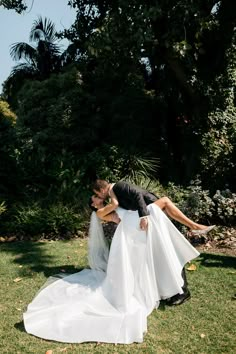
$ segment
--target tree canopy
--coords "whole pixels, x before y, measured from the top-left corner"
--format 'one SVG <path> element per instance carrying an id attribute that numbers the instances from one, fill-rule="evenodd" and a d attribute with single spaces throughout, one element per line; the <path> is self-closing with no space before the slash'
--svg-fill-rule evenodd
<path id="1" fill-rule="evenodd" d="M 27 7 L 25 3 L 25 1 L 21 0 L 1 0 L 0 2 L 0 6 L 2 6 L 7 9 L 10 10 L 14 9 L 17 13 L 22 13 L 25 9 L 26 11 Z"/>
<path id="2" fill-rule="evenodd" d="M 76 9 L 77 14 L 74 25 L 58 34 L 50 20 L 40 18 L 34 22 L 30 36 L 30 44 L 24 43 L 13 44 L 10 51 L 14 59 L 24 61 L 18 63 L 4 85 L 3 98 L 10 103 L 17 116 L 14 132 L 14 147 L 12 154 L 22 175 L 19 182 L 27 186 L 29 195 L 41 191 L 44 195 L 51 194 L 77 197 L 78 188 L 98 174 L 111 179 L 124 176 L 138 166 L 134 156 L 159 159 L 159 168 L 155 176 L 164 184 L 170 182 L 187 185 L 197 177 L 201 179 L 204 187 L 213 191 L 219 188 L 235 188 L 234 179 L 236 164 L 235 142 L 236 120 L 236 67 L 235 16 L 236 4 L 225 0 L 190 0 L 149 1 L 137 0 L 69 0 L 68 5 Z M 58 40 L 66 37 L 70 43 L 65 53 L 61 53 Z"/>

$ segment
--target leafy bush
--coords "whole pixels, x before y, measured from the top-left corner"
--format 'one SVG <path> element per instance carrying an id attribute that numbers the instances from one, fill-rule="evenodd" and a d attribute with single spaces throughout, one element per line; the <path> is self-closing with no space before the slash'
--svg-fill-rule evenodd
<path id="1" fill-rule="evenodd" d="M 202 223 L 210 224 L 212 219 L 214 216 L 214 203 L 209 195 L 209 191 L 203 190 L 200 185 L 195 184 L 199 182 L 194 182 L 196 183 L 186 188 L 176 185 L 173 183 L 169 183 L 165 188 L 161 186 L 155 190 L 149 189 L 154 192 L 160 196 L 166 196 L 188 217 L 194 221 Z M 183 232 L 185 228 L 178 223 L 174 222 Z"/>
<path id="2" fill-rule="evenodd" d="M 203 149 L 201 156 L 201 161 L 202 165 L 201 172 L 204 183 L 209 189 L 214 190 L 217 188 L 224 188 L 225 184 L 231 187 L 235 187 L 234 178 L 235 173 L 233 173 L 236 167 L 236 152 L 235 148 L 236 144 L 236 109 L 232 101 L 224 111 L 218 110 L 209 114 L 208 123 L 210 126 L 207 132 L 202 135 L 201 142 Z"/>
<path id="3" fill-rule="evenodd" d="M 11 215 L 8 224 L 8 226 L 11 232 L 18 232 L 27 234 L 31 235 L 40 234 L 46 231 L 47 227 L 46 219 L 42 208 L 38 203 L 34 203 L 26 206 L 22 205 L 18 205 L 14 207 L 11 211 Z"/>
<path id="4" fill-rule="evenodd" d="M 6 210 L 6 206 L 4 201 L 3 200 L 0 204 L 0 215 L 4 213 Z"/>
<path id="5" fill-rule="evenodd" d="M 190 218 L 194 220 L 196 222 L 207 223 L 207 224 L 211 223 L 210 219 L 211 220 L 214 214 L 214 208 L 215 204 L 214 203 L 209 195 L 209 191 L 207 190 L 203 190 L 201 186 L 189 186 L 186 191 L 187 191 L 187 198 L 182 200 L 181 207 L 182 211 Z"/>
<path id="6" fill-rule="evenodd" d="M 125 150 L 120 147 L 106 144 L 102 144 L 100 147 L 96 148 L 85 156 L 81 162 L 81 168 L 85 176 L 90 175 L 90 177 L 95 178 L 97 177 L 111 181 L 117 181 L 122 179 L 129 180 L 134 183 L 138 184 L 140 180 L 146 179 L 150 180 L 158 169 L 159 159 L 150 157 L 146 155 L 142 155 L 133 151 L 129 151 Z"/>
<path id="7" fill-rule="evenodd" d="M 81 223 L 81 219 L 78 214 L 76 214 L 74 210 L 71 208 L 60 204 L 56 205 L 53 205 L 49 207 L 49 208 L 46 212 L 46 220 L 48 231 L 57 234 L 66 234 L 67 232 L 74 233 L 75 233 L 78 228 L 80 227 Z"/>
<path id="8" fill-rule="evenodd" d="M 86 196 L 83 196 L 79 204 L 75 204 L 71 206 L 65 205 L 59 202 L 47 205 L 37 202 L 26 205 L 20 204 L 16 205 L 5 212 L 6 208 L 4 202 L 0 204 L 1 224 L 1 232 L 12 233 L 19 233 L 26 238 L 33 235 L 39 237 L 52 237 L 53 235 L 65 237 L 70 237 L 87 228 L 90 212 L 87 207 L 87 204 L 82 204 L 81 201 Z M 235 225 L 236 219 L 236 195 L 229 190 L 217 191 L 213 197 L 210 196 L 209 191 L 202 189 L 199 181 L 195 181 L 193 184 L 186 188 L 169 183 L 167 187 L 163 187 L 158 181 L 142 177 L 134 182 L 140 186 L 154 193 L 159 197 L 168 196 L 186 216 L 197 222 L 208 224 L 215 223 L 219 225 Z M 176 224 L 183 231 L 185 228 L 178 223 Z"/>
<path id="9" fill-rule="evenodd" d="M 84 226 L 82 219 L 75 211 L 72 207 L 65 206 L 60 203 L 58 204 L 52 205 L 47 208 L 42 206 L 38 203 L 34 203 L 26 206 L 22 205 L 17 205 L 11 210 L 5 223 L 2 227 L 5 231 L 10 232 L 15 232 L 27 235 L 33 235 L 50 234 L 59 235 L 74 234 L 79 228 Z"/>
<path id="10" fill-rule="evenodd" d="M 164 189 L 164 194 L 170 198 L 186 216 L 197 222 L 209 224 L 212 223 L 217 223 L 225 225 L 236 225 L 236 194 L 229 191 L 231 190 L 217 191 L 213 197 L 210 196 L 210 192 L 202 188 L 198 180 L 191 185 L 184 189 L 183 187 L 174 185 L 175 184 L 171 183 Z"/>
<path id="11" fill-rule="evenodd" d="M 217 190 L 214 196 L 213 195 L 213 199 L 216 205 L 216 209 L 218 218 L 226 224 L 231 224 L 235 225 L 236 223 L 236 194 L 227 189 L 228 190 L 222 190 L 224 191 Z"/>
<path id="12" fill-rule="evenodd" d="M 15 127 L 16 117 L 14 113 L 10 109 L 8 103 L 0 99 L 0 162 L 0 194 L 4 200 L 8 200 L 11 195 L 15 197 L 18 187 L 20 178 L 19 180 L 18 170 L 16 165 L 15 154 L 15 146 L 16 142 Z"/>

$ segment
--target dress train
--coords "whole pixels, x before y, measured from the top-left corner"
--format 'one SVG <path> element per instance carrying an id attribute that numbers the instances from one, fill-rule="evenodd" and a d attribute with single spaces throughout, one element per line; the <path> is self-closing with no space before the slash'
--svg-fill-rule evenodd
<path id="1" fill-rule="evenodd" d="M 147 329 L 147 316 L 159 305 L 159 301 L 182 292 L 183 280 L 181 272 L 185 264 L 200 255 L 176 228 L 158 206 L 152 204 L 147 207 L 150 213 L 148 231 L 140 231 L 138 213 L 118 208 L 117 212 L 122 220 L 118 226 L 112 241 L 106 270 L 98 269 L 86 269 L 58 280 L 45 287 L 40 291 L 29 305 L 23 317 L 26 331 L 41 338 L 63 342 L 76 343 L 96 341 L 100 342 L 129 344 L 135 342 L 142 342 L 144 333 Z"/>

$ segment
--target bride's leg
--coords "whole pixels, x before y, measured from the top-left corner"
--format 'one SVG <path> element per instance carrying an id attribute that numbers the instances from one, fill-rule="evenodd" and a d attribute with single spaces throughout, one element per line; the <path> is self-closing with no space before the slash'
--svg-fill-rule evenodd
<path id="1" fill-rule="evenodd" d="M 207 226 L 199 224 L 194 222 L 182 213 L 168 197 L 163 197 L 154 202 L 156 203 L 155 204 L 159 206 L 162 210 L 166 212 L 166 214 L 175 220 L 188 227 L 193 230 L 203 230 L 207 228 Z"/>

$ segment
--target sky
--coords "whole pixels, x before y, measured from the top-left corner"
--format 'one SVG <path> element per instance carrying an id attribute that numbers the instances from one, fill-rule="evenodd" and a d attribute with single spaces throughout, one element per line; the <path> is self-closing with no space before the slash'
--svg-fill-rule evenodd
<path id="1" fill-rule="evenodd" d="M 17 64 L 10 57 L 10 45 L 17 42 L 25 42 L 29 43 L 29 34 L 34 21 L 40 16 L 49 18 L 55 25 L 57 31 L 63 30 L 64 28 L 68 28 L 73 24 L 76 14 L 74 9 L 70 8 L 67 4 L 69 0 L 24 0 L 28 7 L 28 8 L 24 13 L 18 14 L 13 10 L 8 10 L 0 6 L 0 93 L 2 90 L 2 83 L 9 75 L 13 66 Z M 69 43 L 65 40 L 61 41 L 62 48 L 66 48 Z"/>

